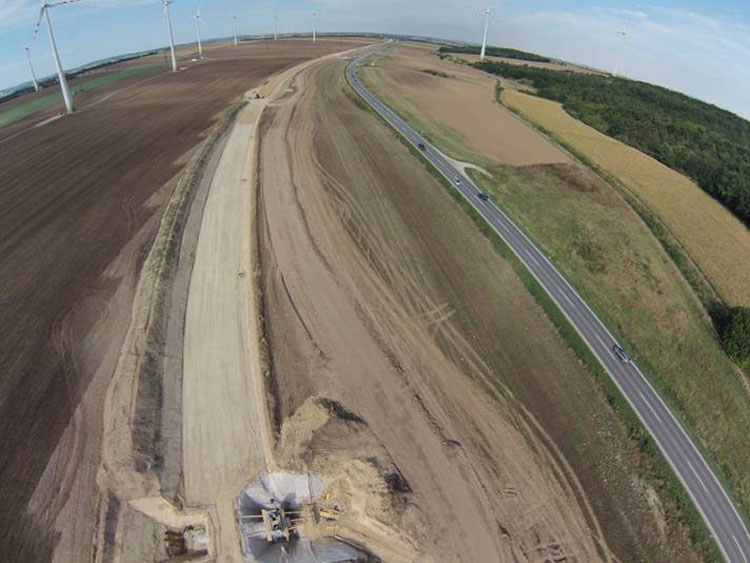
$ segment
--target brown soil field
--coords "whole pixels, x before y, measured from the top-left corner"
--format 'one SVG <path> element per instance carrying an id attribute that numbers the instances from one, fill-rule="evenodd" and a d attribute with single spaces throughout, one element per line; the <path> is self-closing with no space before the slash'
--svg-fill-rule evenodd
<path id="1" fill-rule="evenodd" d="M 540 164 L 570 161 L 564 153 L 551 145 L 508 113 L 498 111 L 493 96 L 496 80 L 485 73 L 436 57 L 433 49 L 422 46 L 398 45 L 379 57 L 373 57 L 374 66 L 363 66 L 360 71 L 362 78 L 388 103 L 403 115 L 408 115 L 412 121 L 429 138 L 433 138 L 453 156 L 478 163 L 496 161 L 514 165 Z"/>
<path id="2" fill-rule="evenodd" d="M 510 90 L 502 94 L 509 105 L 571 147 L 588 158 L 597 166 L 618 180 L 660 218 L 696 263 L 725 302 L 730 305 L 750 305 L 750 231 L 725 208 L 688 178 L 635 149 L 605 135 L 575 119 L 565 112 L 561 104 Z"/>
<path id="3" fill-rule="evenodd" d="M 298 465 L 313 470 L 333 457 L 369 451 L 348 464 L 397 468 L 395 518 L 426 560 L 475 561 L 694 560 L 684 530 L 668 516 L 674 508 L 640 478 L 642 457 L 592 377 L 569 350 L 509 264 L 500 257 L 451 197 L 379 120 L 358 107 L 343 79 L 344 61 L 332 61 L 299 76 L 287 97 L 269 107 L 262 123 L 257 227 L 260 255 L 263 312 L 270 362 L 271 411 L 282 438 L 304 415 L 312 396 L 334 399 L 347 419 L 367 426 L 367 439 L 351 430 L 310 431 Z"/>
<path id="4" fill-rule="evenodd" d="M 89 560 L 96 507 L 95 483 L 102 421 L 101 403 L 130 318 L 130 301 L 142 258 L 155 233 L 163 203 L 169 195 L 165 183 L 179 171 L 186 156 L 228 103 L 270 74 L 305 59 L 344 48 L 345 41 L 320 41 L 316 46 L 300 41 L 244 43 L 239 49 L 215 49 L 210 59 L 178 73 L 166 73 L 123 89 L 123 83 L 114 83 L 80 97 L 78 114 L 37 127 L 16 127 L 11 138 L 4 130 L 0 158 L 0 291 L 0 320 L 5 328 L 0 343 L 0 437 L 4 449 L 0 466 L 0 550 L 8 559 L 23 561 L 50 560 L 57 545 L 63 560 Z M 72 511 L 64 523 L 57 518 L 66 505 Z"/>

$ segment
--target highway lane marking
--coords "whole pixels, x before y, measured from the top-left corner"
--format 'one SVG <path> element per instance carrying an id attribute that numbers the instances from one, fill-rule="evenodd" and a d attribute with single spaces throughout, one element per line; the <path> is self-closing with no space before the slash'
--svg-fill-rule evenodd
<path id="1" fill-rule="evenodd" d="M 608 348 L 606 344 L 598 334 L 596 334 L 597 339 L 598 339 L 605 348 Z"/>
<path id="2" fill-rule="evenodd" d="M 699 481 L 706 492 L 708 493 L 708 489 L 702 479 L 697 472 L 695 468 L 689 460 L 686 460 L 691 469 Z"/>
<path id="3" fill-rule="evenodd" d="M 528 249 L 524 249 L 526 253 L 537 266 L 541 267 L 540 263 L 537 260 L 534 256 Z"/>
<path id="4" fill-rule="evenodd" d="M 745 562 L 746 563 L 748 563 L 748 559 L 740 545 L 737 539 L 733 533 L 732 537 L 737 547 Z"/>
<path id="5" fill-rule="evenodd" d="M 561 290 L 561 293 L 562 295 L 568 303 L 572 306 L 574 306 L 574 305 L 570 298 Z"/>
<path id="6" fill-rule="evenodd" d="M 660 423 L 664 423 L 660 417 L 657 413 L 654 408 L 644 395 L 643 392 L 639 391 L 640 394 L 643 400 L 657 419 L 658 419 Z"/>

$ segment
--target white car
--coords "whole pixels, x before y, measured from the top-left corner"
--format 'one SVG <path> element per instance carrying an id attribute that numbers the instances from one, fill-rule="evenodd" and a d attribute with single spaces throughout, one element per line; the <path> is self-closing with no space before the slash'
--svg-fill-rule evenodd
<path id="1" fill-rule="evenodd" d="M 461 180 L 460 178 L 456 178 L 455 180 L 455 184 L 457 185 L 461 185 Z"/>

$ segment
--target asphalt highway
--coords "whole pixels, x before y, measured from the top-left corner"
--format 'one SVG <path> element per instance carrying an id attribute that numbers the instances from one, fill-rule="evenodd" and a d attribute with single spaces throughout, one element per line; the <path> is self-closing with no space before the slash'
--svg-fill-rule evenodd
<path id="1" fill-rule="evenodd" d="M 712 533 L 725 558 L 732 563 L 750 563 L 750 534 L 741 517 L 720 483 L 692 441 L 633 360 L 623 362 L 612 349 L 619 344 L 603 323 L 546 257 L 513 221 L 490 200 L 479 197 L 481 190 L 444 155 L 363 86 L 356 73 L 356 69 L 369 52 L 354 59 L 347 65 L 346 74 L 349 83 L 363 99 L 427 159 L 476 210 L 505 242 L 555 302 L 611 377 L 653 438 L 688 492 Z"/>

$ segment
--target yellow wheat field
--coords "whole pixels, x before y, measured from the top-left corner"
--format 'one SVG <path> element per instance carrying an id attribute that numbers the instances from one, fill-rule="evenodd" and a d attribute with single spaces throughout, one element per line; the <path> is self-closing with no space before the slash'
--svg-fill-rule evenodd
<path id="1" fill-rule="evenodd" d="M 750 231 L 736 218 L 689 179 L 637 150 L 607 136 L 573 118 L 564 111 L 560 104 L 516 91 L 506 90 L 503 94 L 506 103 L 589 159 L 597 166 L 620 181 L 661 219 L 703 272 L 727 305 L 750 305 Z"/>

